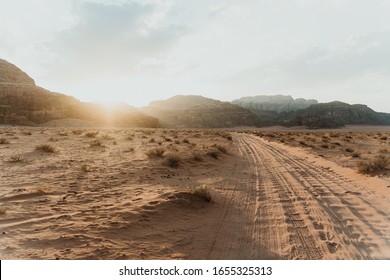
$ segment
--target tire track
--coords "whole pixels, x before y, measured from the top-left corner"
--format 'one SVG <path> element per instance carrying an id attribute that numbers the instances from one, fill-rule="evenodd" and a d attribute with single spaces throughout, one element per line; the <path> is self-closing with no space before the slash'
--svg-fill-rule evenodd
<path id="1" fill-rule="evenodd" d="M 366 259 L 389 258 L 390 234 L 389 215 L 361 196 L 359 192 L 354 192 L 358 187 L 354 182 L 336 173 L 312 164 L 305 160 L 278 150 L 273 146 L 262 141 L 253 136 L 245 135 L 239 135 L 239 144 L 247 146 L 259 160 L 267 163 L 261 166 L 263 177 L 270 177 L 273 185 L 279 197 L 279 202 L 283 207 L 286 222 L 288 226 L 290 251 L 286 257 L 294 259 L 314 259 L 329 258 L 352 259 Z M 275 203 L 271 201 L 264 203 Z"/>

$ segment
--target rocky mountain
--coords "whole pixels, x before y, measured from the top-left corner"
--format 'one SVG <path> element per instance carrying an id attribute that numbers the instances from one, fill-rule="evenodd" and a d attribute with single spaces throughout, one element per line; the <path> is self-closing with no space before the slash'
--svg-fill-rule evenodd
<path id="1" fill-rule="evenodd" d="M 314 104 L 306 109 L 299 110 L 290 114 L 279 117 L 279 122 L 288 125 L 302 125 L 311 128 L 333 128 L 343 126 L 348 124 L 353 125 L 390 125 L 390 114 L 376 112 L 367 106 L 359 104 L 351 105 L 343 102 L 335 101 L 336 102 Z"/>
<path id="2" fill-rule="evenodd" d="M 174 127 L 207 128 L 236 127 L 234 126 L 256 126 L 259 121 L 256 115 L 246 109 L 228 102 L 224 102 L 195 95 L 190 95 L 186 96 L 182 95 L 178 95 L 166 100 L 151 102 L 148 107 L 144 108 L 143 111 L 147 114 L 158 118 L 163 126 Z"/>
<path id="3" fill-rule="evenodd" d="M 238 105 L 242 107 L 250 110 L 258 115 L 262 115 L 264 111 L 273 111 L 279 113 L 290 112 L 299 110 L 307 108 L 312 105 L 318 103 L 318 101 L 313 99 L 306 100 L 302 98 L 294 99 L 288 95 L 260 95 L 256 96 L 244 97 L 233 101 L 230 103 Z"/>
<path id="4" fill-rule="evenodd" d="M 109 113 L 101 106 L 94 104 L 84 103 L 72 97 L 62 94 L 49 91 L 40 87 L 36 86 L 34 80 L 16 66 L 0 58 L 0 124 L 29 125 L 35 125 L 44 123 L 49 121 L 68 118 L 83 119 L 90 120 L 99 125 L 108 124 L 141 127 L 155 127 L 159 126 L 158 120 L 152 117 L 144 115 L 135 109 L 128 108 L 120 110 L 114 114 Z"/>
<path id="5" fill-rule="evenodd" d="M 224 102 L 195 95 L 184 96 L 180 95 L 165 100 L 151 102 L 148 107 L 138 109 L 126 104 L 120 104 L 113 111 L 101 105 L 81 102 L 75 98 L 60 93 L 52 92 L 37 86 L 32 78 L 14 65 L 0 58 L 0 124 L 27 125 L 41 125 L 48 122 L 63 120 L 82 120 L 98 125 L 107 125 L 131 127 L 157 127 L 161 125 L 167 127 L 204 128 L 223 128 L 241 126 L 266 126 L 273 125 L 296 126 L 306 126 L 310 128 L 336 128 L 347 124 L 376 125 L 390 125 L 390 114 L 376 112 L 365 105 L 352 105 L 341 102 L 319 103 L 315 100 L 297 99 L 285 95 L 244 97 L 230 102 Z"/>
<path id="6" fill-rule="evenodd" d="M 259 120 L 258 126 L 284 125 L 285 126 L 306 126 L 310 128 L 334 128 L 343 126 L 348 124 L 373 125 L 390 125 L 390 114 L 378 113 L 371 109 L 365 105 L 352 105 L 338 101 L 327 103 L 320 103 L 316 100 L 312 99 L 307 100 L 302 98 L 294 99 L 291 96 L 279 95 L 270 96 L 266 95 L 259 95 L 261 96 L 245 97 L 232 101 L 233 104 L 236 104 L 250 110 L 258 116 Z"/>

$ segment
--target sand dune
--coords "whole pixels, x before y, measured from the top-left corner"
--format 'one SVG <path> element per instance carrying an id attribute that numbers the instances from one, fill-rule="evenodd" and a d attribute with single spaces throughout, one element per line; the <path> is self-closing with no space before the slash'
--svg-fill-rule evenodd
<path id="1" fill-rule="evenodd" d="M 390 192 L 388 178 L 369 177 L 357 174 L 355 170 L 340 165 L 301 148 L 273 142 L 246 133 L 200 130 L 151 130 L 56 128 L 0 128 L 0 138 L 4 139 L 0 147 L 0 234 L 0 259 L 386 259 L 390 257 Z M 193 194 L 192 187 L 205 186 L 211 191 L 211 203 Z M 48 145 L 55 149 L 53 153 L 35 149 L 40 145 Z M 154 154 L 159 149 L 163 149 L 163 155 Z"/>

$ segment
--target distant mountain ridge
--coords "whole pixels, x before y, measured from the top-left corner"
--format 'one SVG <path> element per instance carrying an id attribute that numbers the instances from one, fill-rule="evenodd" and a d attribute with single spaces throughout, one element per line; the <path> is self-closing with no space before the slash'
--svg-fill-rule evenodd
<path id="1" fill-rule="evenodd" d="M 89 120 L 93 122 L 97 125 L 116 125 L 136 127 L 158 127 L 159 123 L 157 119 L 144 115 L 134 108 L 123 108 L 113 116 L 110 112 L 107 112 L 103 106 L 89 103 L 83 103 L 73 97 L 58 93 L 49 91 L 40 87 L 36 86 L 34 80 L 16 66 L 0 58 L 0 124 L 27 125 L 38 125 L 55 120 L 70 118 Z"/>
<path id="2" fill-rule="evenodd" d="M 305 109 L 314 104 L 318 104 L 318 100 L 311 99 L 307 100 L 302 98 L 294 99 L 289 95 L 260 95 L 254 96 L 243 97 L 239 99 L 234 100 L 230 103 L 252 110 L 254 113 L 266 111 L 274 111 L 278 113 L 296 111 L 301 109 Z"/>
<path id="3" fill-rule="evenodd" d="M 331 128 L 340 127 L 348 124 L 351 125 L 390 125 L 390 114 L 376 112 L 366 105 L 356 104 L 352 105 L 338 101 L 315 104 L 305 109 L 294 112 L 286 116 L 282 116 L 281 119 L 284 118 L 284 122 L 288 125 L 302 125 L 311 128 Z"/>
<path id="4" fill-rule="evenodd" d="M 143 112 L 154 117 L 158 118 L 163 126 L 176 127 L 205 128 L 216 128 L 242 126 L 256 126 L 259 121 L 256 115 L 249 110 L 230 103 L 212 99 L 197 95 L 177 95 L 166 100 L 150 102 L 149 106 L 143 109 Z"/>
<path id="5" fill-rule="evenodd" d="M 0 58 L 0 124 L 23 125 L 42 125 L 48 122 L 61 123 L 57 120 L 83 120 L 99 125 L 106 125 L 130 127 L 152 127 L 209 128 L 228 128 L 242 126 L 268 126 L 272 125 L 295 126 L 305 126 L 309 128 L 337 128 L 348 124 L 365 125 L 390 125 L 390 114 L 376 112 L 365 105 L 352 105 L 338 101 L 327 103 L 320 103 L 316 100 L 299 98 L 295 99 L 287 95 L 278 95 L 270 96 L 262 95 L 242 98 L 228 102 L 224 102 L 197 95 L 178 95 L 165 100 L 153 101 L 146 107 L 139 109 L 122 103 L 113 110 L 109 110 L 101 105 L 81 102 L 73 97 L 50 91 L 37 86 L 32 78 L 16 66 Z"/>

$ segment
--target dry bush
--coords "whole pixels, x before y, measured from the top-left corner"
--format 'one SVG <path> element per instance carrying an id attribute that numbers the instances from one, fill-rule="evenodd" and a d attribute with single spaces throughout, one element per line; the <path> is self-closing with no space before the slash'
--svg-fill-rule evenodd
<path id="1" fill-rule="evenodd" d="M 189 144 L 190 142 L 187 138 L 183 140 L 183 143 Z"/>
<path id="2" fill-rule="evenodd" d="M 388 139 L 388 137 L 387 136 L 384 136 L 380 137 L 380 140 L 384 140 L 384 141 Z"/>
<path id="3" fill-rule="evenodd" d="M 84 135 L 87 137 L 93 138 L 97 136 L 99 133 L 98 131 L 91 131 L 93 132 L 88 132 Z"/>
<path id="4" fill-rule="evenodd" d="M 227 152 L 227 148 L 224 146 L 218 144 L 214 144 L 213 147 L 217 149 L 219 151 L 226 154 Z"/>
<path id="5" fill-rule="evenodd" d="M 354 149 L 348 147 L 348 148 L 345 149 L 345 151 L 350 153 L 354 152 Z"/>
<path id="6" fill-rule="evenodd" d="M 90 147 L 104 147 L 103 143 L 98 139 L 95 140 L 90 143 Z"/>
<path id="7" fill-rule="evenodd" d="M 157 147 L 159 148 L 154 148 L 146 152 L 146 155 L 150 158 L 162 158 L 164 157 L 165 149 L 161 148 Z"/>
<path id="8" fill-rule="evenodd" d="M 6 139 L 4 138 L 0 138 L 0 144 L 9 144 L 10 142 Z"/>
<path id="9" fill-rule="evenodd" d="M 192 158 L 197 161 L 203 161 L 203 157 L 202 156 L 199 152 L 195 151 L 192 153 Z"/>
<path id="10" fill-rule="evenodd" d="M 116 139 L 112 136 L 108 134 L 106 134 L 102 136 L 102 139 L 107 140 L 112 140 Z"/>
<path id="11" fill-rule="evenodd" d="M 36 146 L 35 150 L 42 151 L 48 153 L 52 153 L 56 152 L 56 149 L 52 146 L 47 144 L 44 144 Z"/>
<path id="12" fill-rule="evenodd" d="M 386 171 L 390 164 L 390 160 L 389 158 L 382 155 L 379 155 L 374 158 L 365 162 L 360 163 L 358 167 L 358 172 L 364 174 L 371 174 Z"/>
<path id="13" fill-rule="evenodd" d="M 179 167 L 181 160 L 180 156 L 174 153 L 170 153 L 165 155 L 164 156 L 166 164 L 170 167 L 175 168 Z"/>
<path id="14" fill-rule="evenodd" d="M 81 135 L 83 132 L 83 130 L 78 129 L 76 130 L 72 130 L 72 133 L 75 135 Z"/>
<path id="15" fill-rule="evenodd" d="M 125 139 L 129 141 L 132 141 L 134 136 L 132 135 L 127 135 Z"/>
<path id="16" fill-rule="evenodd" d="M 26 161 L 19 156 L 13 156 L 6 162 L 13 163 L 19 163 L 24 162 Z"/>
<path id="17" fill-rule="evenodd" d="M 155 138 L 151 138 L 149 141 L 150 143 L 154 143 L 155 142 Z"/>
<path id="18" fill-rule="evenodd" d="M 329 145 L 325 143 L 321 145 L 321 148 L 328 149 L 329 147 Z"/>
<path id="19" fill-rule="evenodd" d="M 61 136 L 67 136 L 69 135 L 65 132 L 59 132 L 58 135 Z"/>
<path id="20" fill-rule="evenodd" d="M 307 146 L 306 142 L 304 141 L 299 141 L 299 144 L 303 146 Z"/>
<path id="21" fill-rule="evenodd" d="M 207 187 L 208 186 L 201 185 L 203 186 L 197 186 L 192 188 L 190 193 L 195 196 L 204 199 L 206 201 L 210 202 L 212 199 L 210 192 Z"/>
<path id="22" fill-rule="evenodd" d="M 354 152 L 354 154 L 353 152 L 351 156 L 354 158 L 356 158 L 360 157 L 360 154 L 356 152 Z"/>
<path id="23" fill-rule="evenodd" d="M 217 150 L 213 149 L 211 150 L 209 150 L 206 154 L 209 156 L 215 158 L 213 159 L 218 159 L 219 157 L 219 152 Z"/>
<path id="24" fill-rule="evenodd" d="M 29 131 L 25 131 L 21 133 L 27 136 L 33 135 L 31 134 L 33 133 Z"/>

